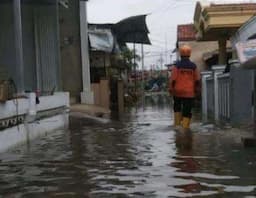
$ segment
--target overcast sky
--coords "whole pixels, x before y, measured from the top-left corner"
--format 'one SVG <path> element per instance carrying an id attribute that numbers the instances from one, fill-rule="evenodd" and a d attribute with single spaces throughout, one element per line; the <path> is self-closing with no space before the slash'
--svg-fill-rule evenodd
<path id="1" fill-rule="evenodd" d="M 145 64 L 148 69 L 152 64 L 159 65 L 161 54 L 164 63 L 170 62 L 170 58 L 171 52 L 175 47 L 176 40 L 177 36 L 177 24 L 186 24 L 193 23 L 193 19 L 196 1 L 197 0 L 88 0 L 88 21 L 91 23 L 115 23 L 125 18 L 136 15 L 145 14 L 149 14 L 147 18 L 147 24 L 150 32 L 149 36 L 152 43 L 152 46 L 145 46 Z M 218 0 L 213 2 L 219 3 L 246 2 L 255 2 L 255 0 Z M 137 49 L 140 54 L 140 47 L 138 44 Z"/>

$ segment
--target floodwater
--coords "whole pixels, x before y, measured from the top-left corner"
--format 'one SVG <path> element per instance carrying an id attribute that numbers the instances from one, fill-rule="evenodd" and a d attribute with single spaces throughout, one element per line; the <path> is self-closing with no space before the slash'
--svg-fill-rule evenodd
<path id="1" fill-rule="evenodd" d="M 170 125 L 173 118 L 170 103 L 167 96 L 154 96 L 145 98 L 144 104 L 132 109 L 118 120 L 107 122 L 95 121 L 82 118 L 72 118 L 69 131 L 58 131 L 30 142 L 30 144 L 19 147 L 0 155 L 0 197 L 14 198 L 21 197 L 29 198 L 33 197 L 63 197 L 68 198 L 79 197 L 100 197 L 104 198 L 121 197 L 147 197 L 151 198 L 160 197 L 243 197 L 251 198 L 256 196 L 256 148 L 245 148 L 234 138 L 227 135 L 223 136 L 214 131 L 208 132 L 194 129 L 192 133 L 182 134 L 174 131 Z"/>

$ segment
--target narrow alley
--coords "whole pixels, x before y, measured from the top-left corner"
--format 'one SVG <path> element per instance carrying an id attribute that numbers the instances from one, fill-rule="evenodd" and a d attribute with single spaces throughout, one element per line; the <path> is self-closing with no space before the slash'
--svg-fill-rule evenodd
<path id="1" fill-rule="evenodd" d="M 105 197 L 201 197 L 256 197 L 256 158 L 254 148 L 245 148 L 231 136 L 218 136 L 218 132 L 195 131 L 191 133 L 183 134 L 173 130 L 171 126 L 172 120 L 172 114 L 169 97 L 164 95 L 146 96 L 142 103 L 118 120 L 102 121 L 71 117 L 69 131 L 58 131 L 42 137 L 0 155 L 0 197 Z"/>

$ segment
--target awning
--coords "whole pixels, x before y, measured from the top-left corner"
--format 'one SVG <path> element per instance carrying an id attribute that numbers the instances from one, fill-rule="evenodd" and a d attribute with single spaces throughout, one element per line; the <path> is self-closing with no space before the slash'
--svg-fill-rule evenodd
<path id="1" fill-rule="evenodd" d="M 91 50 L 95 50 L 100 51 L 111 53 L 112 52 L 118 52 L 119 50 L 119 48 L 111 31 L 111 29 L 96 29 L 92 30 L 89 30 L 89 41 L 91 49 Z"/>
<path id="2" fill-rule="evenodd" d="M 118 42 L 121 43 L 136 43 L 147 44 L 151 44 L 151 43 L 148 36 L 149 31 L 146 24 L 146 16 L 148 15 L 138 15 L 140 16 L 135 16 L 127 18 L 113 25 L 113 30 L 117 37 Z"/>

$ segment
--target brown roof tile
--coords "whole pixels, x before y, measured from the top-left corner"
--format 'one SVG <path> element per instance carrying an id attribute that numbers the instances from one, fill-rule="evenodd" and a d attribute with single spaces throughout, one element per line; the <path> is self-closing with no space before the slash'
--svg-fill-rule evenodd
<path id="1" fill-rule="evenodd" d="M 177 30 L 178 41 L 192 41 L 196 40 L 196 33 L 194 29 L 193 24 L 184 24 L 182 25 L 178 25 Z"/>

